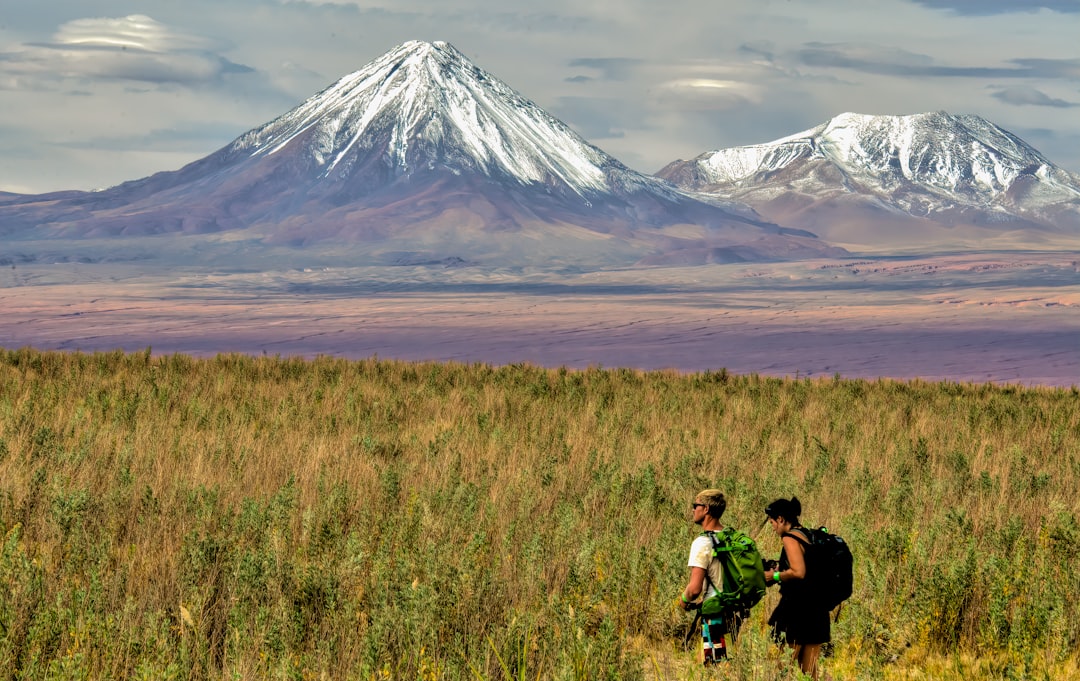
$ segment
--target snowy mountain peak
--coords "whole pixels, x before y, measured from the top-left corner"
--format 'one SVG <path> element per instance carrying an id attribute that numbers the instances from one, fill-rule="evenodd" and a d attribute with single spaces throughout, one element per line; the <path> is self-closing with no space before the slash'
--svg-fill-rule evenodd
<path id="1" fill-rule="evenodd" d="M 979 116 L 951 114 L 940 111 L 904 116 L 885 116 L 844 113 L 817 127 L 765 144 L 709 152 L 695 159 L 707 184 L 740 183 L 786 167 L 797 160 L 819 159 L 835 165 L 851 178 L 866 181 L 885 190 L 893 190 L 908 184 L 915 184 L 942 192 L 991 198 L 1007 192 L 1018 178 L 1027 175 L 1066 189 L 1072 183 L 1067 173 L 1057 168 L 1037 151 L 1015 136 Z"/>
<path id="2" fill-rule="evenodd" d="M 373 154 L 396 176 L 425 170 L 474 171 L 516 179 L 520 183 L 563 183 L 578 194 L 605 189 L 608 171 L 626 172 L 624 166 L 592 145 L 501 81 L 470 62 L 463 54 L 446 42 L 411 41 L 398 46 L 361 69 L 346 76 L 290 112 L 236 140 L 232 150 L 253 155 L 274 154 L 294 144 L 301 144 L 326 177 L 348 177 L 354 165 L 367 163 Z"/>
<path id="3" fill-rule="evenodd" d="M 995 195 L 1007 190 L 1022 173 L 1041 169 L 1046 176 L 1052 165 L 1034 149 L 1001 128 L 978 116 L 959 116 L 940 111 L 906 116 L 870 116 L 848 113 L 831 119 L 819 136 L 824 154 L 850 167 L 877 175 L 900 174 L 906 180 L 950 191 L 980 190 Z"/>
<path id="4" fill-rule="evenodd" d="M 935 219 L 947 224 L 968 223 L 1008 225 L 1037 224 L 1056 228 L 1080 223 L 1080 178 L 1057 167 L 1021 139 L 981 117 L 937 112 L 895 116 L 843 113 L 817 127 L 764 144 L 707 152 L 690 161 L 675 161 L 657 174 L 688 190 L 703 191 L 750 204 L 773 220 L 806 226 L 825 234 L 828 214 L 835 223 L 848 219 L 837 212 L 835 207 L 854 203 L 890 214 Z"/>

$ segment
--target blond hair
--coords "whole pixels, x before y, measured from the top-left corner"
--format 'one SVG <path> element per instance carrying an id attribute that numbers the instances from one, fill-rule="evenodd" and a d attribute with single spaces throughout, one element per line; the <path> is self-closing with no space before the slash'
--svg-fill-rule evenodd
<path id="1" fill-rule="evenodd" d="M 726 509 L 726 500 L 722 491 L 718 489 L 705 489 L 698 493 L 694 499 L 694 504 L 704 504 L 708 509 L 708 514 L 718 520 L 720 519 Z"/>

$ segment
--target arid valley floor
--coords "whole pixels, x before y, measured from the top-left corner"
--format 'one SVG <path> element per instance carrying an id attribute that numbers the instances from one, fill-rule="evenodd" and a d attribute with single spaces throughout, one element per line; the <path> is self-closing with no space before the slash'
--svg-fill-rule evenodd
<path id="1" fill-rule="evenodd" d="M 630 270 L 560 276 L 462 268 L 361 268 L 250 274 L 210 274 L 196 270 L 163 274 L 146 267 L 73 264 L 6 266 L 0 273 L 0 346 L 90 351 L 122 349 L 209 356 L 226 352 L 308 357 L 323 355 L 510 364 L 522 362 L 552 367 L 624 367 L 692 371 L 715 370 L 781 376 L 885 377 L 1058 386 L 1080 385 L 1080 273 L 1075 252 L 1028 252 Z"/>

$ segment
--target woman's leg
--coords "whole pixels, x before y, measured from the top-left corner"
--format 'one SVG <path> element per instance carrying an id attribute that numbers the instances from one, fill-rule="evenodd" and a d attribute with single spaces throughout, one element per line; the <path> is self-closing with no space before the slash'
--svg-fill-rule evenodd
<path id="1" fill-rule="evenodd" d="M 818 679 L 817 670 L 817 662 L 820 656 L 822 644 L 799 644 L 794 647 L 794 657 L 803 672 L 809 675 L 814 679 Z"/>

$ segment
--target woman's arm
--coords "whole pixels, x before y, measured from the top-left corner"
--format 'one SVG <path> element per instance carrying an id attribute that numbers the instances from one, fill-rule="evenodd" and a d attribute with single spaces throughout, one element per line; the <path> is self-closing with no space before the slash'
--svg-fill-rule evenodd
<path id="1" fill-rule="evenodd" d="M 780 573 L 780 581 L 799 580 L 804 579 L 806 575 L 805 548 L 802 543 L 792 536 L 785 536 L 781 539 L 788 559 L 789 568 Z"/>

